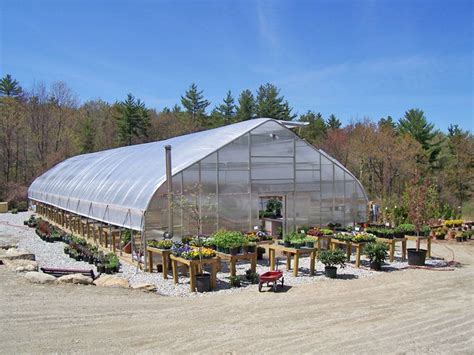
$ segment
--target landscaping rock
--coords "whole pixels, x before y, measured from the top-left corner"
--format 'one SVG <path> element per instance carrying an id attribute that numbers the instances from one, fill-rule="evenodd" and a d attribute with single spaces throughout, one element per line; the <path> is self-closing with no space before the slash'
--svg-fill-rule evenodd
<path id="1" fill-rule="evenodd" d="M 18 259 L 29 260 L 35 261 L 35 255 L 25 250 L 19 249 L 11 248 L 5 251 L 0 249 L 0 259 L 4 261 L 7 260 L 14 260 Z"/>
<path id="2" fill-rule="evenodd" d="M 76 284 L 91 285 L 93 282 L 92 278 L 89 277 L 79 273 L 75 274 L 66 275 L 59 277 L 56 281 L 57 284 Z"/>
<path id="3" fill-rule="evenodd" d="M 24 275 L 28 280 L 34 283 L 43 284 L 51 284 L 53 283 L 57 280 L 54 276 L 40 272 L 37 272 L 33 271 L 32 272 L 28 272 Z"/>
<path id="4" fill-rule="evenodd" d="M 92 283 L 97 286 L 108 287 L 116 287 L 129 288 L 129 285 L 128 280 L 116 276 L 110 275 L 102 275 Z"/>
<path id="5" fill-rule="evenodd" d="M 5 260 L 4 263 L 7 267 L 9 269 L 18 272 L 23 272 L 38 271 L 38 265 L 36 261 L 19 259 L 14 259 L 12 260 Z"/>
<path id="6" fill-rule="evenodd" d="M 157 291 L 157 287 L 155 285 L 148 283 L 140 283 L 138 284 L 132 285 L 131 288 L 134 289 L 141 290 L 145 292 L 155 292 Z"/>

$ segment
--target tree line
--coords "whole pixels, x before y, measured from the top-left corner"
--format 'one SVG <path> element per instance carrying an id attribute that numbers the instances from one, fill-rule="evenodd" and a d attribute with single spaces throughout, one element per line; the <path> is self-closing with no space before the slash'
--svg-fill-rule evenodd
<path id="1" fill-rule="evenodd" d="M 70 156 L 123 146 L 159 140 L 259 117 L 306 122 L 307 126 L 296 129 L 296 133 L 316 147 L 325 151 L 345 165 L 362 183 L 371 199 L 381 204 L 387 218 L 406 213 L 409 187 L 414 185 L 428 186 L 430 207 L 433 211 L 433 217 L 450 217 L 459 213 L 459 207 L 471 206 L 474 176 L 474 149 L 472 133 L 452 124 L 446 133 L 437 130 L 420 109 L 409 109 L 398 121 L 390 116 L 374 120 L 368 118 L 345 125 L 333 114 L 325 118 L 321 113 L 310 111 L 298 116 L 276 86 L 268 83 L 260 86 L 255 92 L 244 90 L 235 98 L 229 90 L 222 101 L 210 109 L 211 103 L 193 82 L 180 98 L 179 104 L 158 111 L 147 107 L 143 101 L 129 93 L 122 101 L 111 103 L 100 100 L 90 100 L 81 104 L 78 98 L 64 82 L 56 82 L 49 86 L 39 83 L 27 91 L 10 74 L 0 79 L 0 157 L 2 164 L 0 175 L 0 200 L 7 200 L 13 203 L 26 198 L 27 188 L 33 179 L 54 165 Z"/>

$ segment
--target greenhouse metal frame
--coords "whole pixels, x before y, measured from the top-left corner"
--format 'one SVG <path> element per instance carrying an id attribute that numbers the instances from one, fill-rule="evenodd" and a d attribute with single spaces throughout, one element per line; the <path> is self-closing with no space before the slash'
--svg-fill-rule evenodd
<path id="1" fill-rule="evenodd" d="M 323 225 L 331 222 L 346 225 L 366 221 L 367 209 L 367 197 L 361 184 L 343 165 L 323 151 L 315 148 L 297 135 L 282 122 L 267 118 L 258 118 L 237 123 L 218 128 L 177 137 L 162 141 L 124 147 L 72 157 L 58 164 L 37 178 L 29 188 L 28 195 L 33 204 L 37 203 L 53 207 L 97 222 L 141 232 L 143 240 L 156 238 L 169 228 L 167 191 L 164 147 L 168 145 L 172 147 L 173 229 L 176 236 L 200 233 L 209 234 L 219 229 L 249 231 L 262 224 L 259 215 L 261 198 L 272 196 L 280 198 L 284 202 L 283 233 L 287 233 L 302 225 Z"/>

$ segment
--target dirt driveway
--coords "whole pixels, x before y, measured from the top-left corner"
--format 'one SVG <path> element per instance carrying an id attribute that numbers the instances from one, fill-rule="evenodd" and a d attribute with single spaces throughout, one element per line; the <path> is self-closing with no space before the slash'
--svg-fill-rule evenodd
<path id="1" fill-rule="evenodd" d="M 474 287 L 473 244 L 434 244 L 434 255 L 450 259 L 453 251 L 456 259 L 465 265 L 453 271 L 408 270 L 386 273 L 372 278 L 334 281 L 295 287 L 281 293 L 259 293 L 253 288 L 237 293 L 185 298 L 172 298 L 143 293 L 139 291 L 83 286 L 45 286 L 29 284 L 25 279 L 0 267 L 0 353 L 98 352 L 102 353 L 147 352 L 187 353 L 191 352 L 214 353 L 246 353 L 250 352 L 279 353 L 311 352 L 326 353 L 474 353 L 474 308 L 473 297 Z"/>

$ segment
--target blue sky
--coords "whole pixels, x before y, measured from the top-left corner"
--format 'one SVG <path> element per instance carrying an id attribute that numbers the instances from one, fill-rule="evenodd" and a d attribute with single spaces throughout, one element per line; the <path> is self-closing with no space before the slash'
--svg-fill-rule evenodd
<path id="1" fill-rule="evenodd" d="M 158 109 L 179 103 L 179 97 L 194 81 L 213 105 L 220 103 L 229 88 L 236 97 L 243 89 L 255 90 L 259 85 L 268 82 L 276 84 L 298 114 L 308 110 L 321 111 L 325 117 L 332 112 L 345 123 L 367 116 L 374 119 L 389 115 L 398 119 L 409 108 L 422 108 L 429 119 L 444 131 L 451 122 L 473 131 L 474 125 L 473 100 L 473 0 L 353 1 L 125 1 L 100 0 L 38 1 L 1 0 L 1 37 L 0 75 L 10 73 L 27 89 L 37 82 L 65 81 L 83 102 L 89 99 L 100 98 L 111 102 L 124 99 L 128 91 L 143 100 L 147 105 Z"/>

